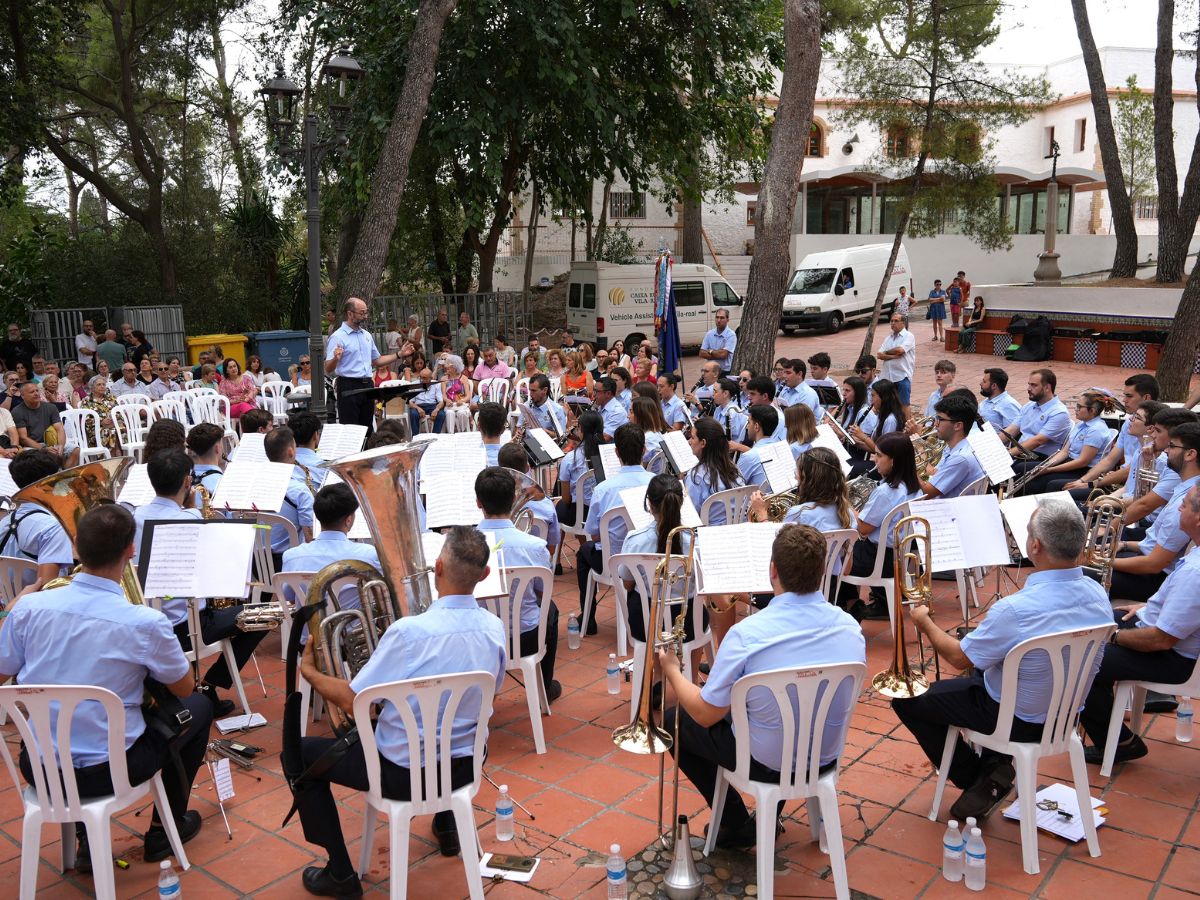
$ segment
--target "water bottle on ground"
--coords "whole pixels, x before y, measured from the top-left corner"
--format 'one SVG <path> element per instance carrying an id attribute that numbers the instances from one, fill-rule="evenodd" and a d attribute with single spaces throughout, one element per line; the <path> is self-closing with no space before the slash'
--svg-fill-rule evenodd
<path id="1" fill-rule="evenodd" d="M 965 843 L 956 820 L 950 820 L 943 839 L 943 878 L 950 882 L 959 882 L 963 879 Z"/>
<path id="2" fill-rule="evenodd" d="M 1178 742 L 1188 743 L 1192 741 L 1193 727 L 1193 707 L 1191 698 L 1185 697 L 1180 697 L 1176 713 L 1176 738 Z"/>
<path id="3" fill-rule="evenodd" d="M 174 900 L 181 898 L 181 886 L 179 877 L 172 867 L 171 861 L 167 859 L 162 861 L 160 865 L 160 875 L 158 881 L 158 898 L 170 898 Z"/>
<path id="4" fill-rule="evenodd" d="M 618 843 L 610 846 L 610 855 L 607 865 L 607 892 L 608 900 L 626 900 L 628 893 L 626 874 L 626 864 Z"/>
<path id="5" fill-rule="evenodd" d="M 579 649 L 581 645 L 581 636 L 579 620 L 575 614 L 571 614 L 568 619 L 567 632 L 568 647 L 573 650 Z"/>
<path id="6" fill-rule="evenodd" d="M 500 785 L 498 797 L 496 803 L 496 815 L 495 819 L 496 829 L 496 837 L 498 841 L 511 841 L 514 836 L 513 811 L 513 803 L 508 794 L 507 785 Z"/>
<path id="7" fill-rule="evenodd" d="M 619 667 L 616 658 L 616 654 L 614 653 L 609 655 L 607 667 L 607 690 L 609 694 L 615 695 L 620 693 Z"/>
<path id="8" fill-rule="evenodd" d="M 965 870 L 964 879 L 966 887 L 973 891 L 984 891 L 986 884 L 986 848 L 979 828 L 974 826 L 971 830 L 965 846 Z"/>

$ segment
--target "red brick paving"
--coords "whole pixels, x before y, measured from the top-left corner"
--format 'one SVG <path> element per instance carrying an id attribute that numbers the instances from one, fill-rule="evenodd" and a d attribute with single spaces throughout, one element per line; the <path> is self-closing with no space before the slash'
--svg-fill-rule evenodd
<path id="1" fill-rule="evenodd" d="M 604 662 L 616 639 L 611 594 L 599 605 L 600 634 L 572 652 L 560 636 L 559 670 L 566 692 L 545 722 L 549 752 L 539 757 L 533 750 L 523 690 L 510 680 L 497 699 L 487 772 L 538 816 L 533 823 L 517 810 L 517 841 L 503 846 L 494 840 L 491 810 L 496 791 L 484 782 L 477 798 L 477 821 L 483 849 L 537 854 L 544 860 L 531 885 L 486 885 L 490 897 L 603 897 L 603 869 L 589 851 L 604 853 L 615 840 L 631 855 L 651 841 L 655 829 L 657 760 L 624 754 L 610 743 L 611 726 L 627 720 L 628 685 L 617 699 L 606 694 Z M 1023 873 L 1017 826 L 996 815 L 984 825 L 989 845 L 989 897 L 1195 897 L 1200 885 L 1200 774 L 1194 745 L 1175 744 L 1172 715 L 1149 717 L 1150 755 L 1103 779 L 1089 766 L 1089 778 L 1110 806 L 1110 817 L 1099 833 L 1104 857 L 1091 860 L 1084 845 L 1071 845 L 1045 834 L 1039 835 L 1040 876 Z M 889 898 L 962 896 L 965 887 L 944 883 L 939 873 L 941 826 L 926 821 L 933 788 L 931 768 L 881 699 L 863 696 L 849 736 L 841 781 L 841 814 L 851 887 L 867 896 Z M 226 805 L 235 839 L 227 839 L 208 776 L 202 771 L 192 796 L 205 819 L 205 830 L 187 847 L 194 867 L 182 876 L 187 897 L 300 897 L 300 870 L 320 860 L 295 821 L 280 829 L 290 798 L 281 777 L 278 756 L 270 754 L 251 774 L 233 769 L 238 796 Z M 826 897 L 833 893 L 826 860 L 808 841 L 807 816 L 801 803 L 785 810 L 790 821 L 777 846 L 776 895 Z M 418 819 L 410 840 L 410 890 L 434 898 L 466 897 L 462 862 L 437 855 L 427 819 Z M 114 825 L 114 847 L 130 859 L 130 869 L 115 872 L 119 897 L 153 896 L 158 869 L 141 862 L 139 834 L 146 820 L 128 812 Z M 251 700 L 272 724 L 250 740 L 276 748 L 282 709 L 282 666 L 275 637 L 268 637 L 258 655 L 270 696 Z M 778 353 L 806 357 L 820 348 L 830 353 L 838 369 L 852 366 L 864 334 L 861 326 L 834 336 L 779 338 Z M 10 783 L 0 793 L 0 879 L 15 887 L 19 874 L 20 803 Z M 45 829 L 38 883 L 42 897 L 76 897 L 90 893 L 91 879 L 58 872 L 54 829 Z M 1117 389 L 1132 370 L 1055 363 L 1061 395 L 1098 384 Z M 984 356 L 956 355 L 958 383 L 976 389 L 982 367 L 999 364 L 1010 372 L 1013 395 L 1023 401 L 1024 375 L 1041 364 L 1008 363 Z M 933 386 L 932 366 L 945 352 L 929 341 L 929 323 L 917 321 L 918 359 L 913 397 L 920 406 Z M 886 622 L 867 622 L 868 668 L 872 673 L 885 668 L 892 649 Z M 386 894 L 389 874 L 386 831 L 380 830 L 365 886 L 372 897 Z M 345 831 L 357 855 L 362 801 L 351 791 L 338 791 Z M 556 581 L 555 596 L 564 617 L 577 606 L 572 553 L 563 553 L 568 572 Z M 935 582 L 936 607 L 948 624 L 958 618 L 957 603 L 947 582 Z M 684 787 L 680 807 L 695 814 L 692 833 L 700 833 L 709 816 L 699 795 Z M 1042 766 L 1041 781 L 1062 779 L 1069 771 L 1060 759 Z M 695 357 L 686 360 L 690 379 L 696 375 Z"/>

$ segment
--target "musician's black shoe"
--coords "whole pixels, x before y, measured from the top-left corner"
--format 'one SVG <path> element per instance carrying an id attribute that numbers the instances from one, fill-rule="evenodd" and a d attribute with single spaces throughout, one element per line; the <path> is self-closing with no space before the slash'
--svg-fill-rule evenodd
<path id="1" fill-rule="evenodd" d="M 201 694 L 209 700 L 213 708 L 213 718 L 216 719 L 225 717 L 231 714 L 235 708 L 235 704 L 230 700 L 221 698 L 214 687 L 210 685 L 202 683 L 197 689 L 197 693 Z"/>
<path id="2" fill-rule="evenodd" d="M 1143 711 L 1147 713 L 1162 713 L 1173 712 L 1178 708 L 1178 703 L 1174 696 L 1153 691 L 1147 691 L 1146 697 L 1143 708 Z"/>
<path id="3" fill-rule="evenodd" d="M 305 889 L 312 895 L 345 898 L 357 898 L 363 895 L 362 885 L 357 875 L 353 873 L 342 879 L 335 879 L 330 873 L 328 867 L 312 866 L 305 868 L 302 877 L 302 882 Z"/>
<path id="4" fill-rule="evenodd" d="M 556 563 L 554 575 L 559 576 L 564 575 L 564 571 L 561 562 Z"/>
<path id="5" fill-rule="evenodd" d="M 598 634 L 598 626 L 594 617 L 592 620 L 588 622 L 584 633 L 588 636 L 593 636 Z"/>
<path id="6" fill-rule="evenodd" d="M 886 600 L 873 600 L 869 603 L 863 604 L 856 611 L 852 610 L 851 614 L 860 621 L 867 620 L 889 620 L 889 613 Z"/>
<path id="7" fill-rule="evenodd" d="M 976 783 L 962 793 L 952 806 L 950 811 L 951 817 L 962 821 L 969 817 L 973 817 L 981 821 L 1011 792 L 1015 778 L 1015 771 L 1011 763 L 1001 762 L 981 776 Z"/>
<path id="8" fill-rule="evenodd" d="M 451 813 L 438 813 L 433 817 L 432 831 L 438 842 L 441 854 L 446 857 L 453 857 L 458 855 L 460 851 L 460 843 L 454 819 Z"/>
<path id="9" fill-rule="evenodd" d="M 1148 748 L 1142 738 L 1136 735 L 1127 742 L 1118 744 L 1115 755 L 1114 762 L 1119 763 L 1140 759 L 1148 754 Z M 1092 745 L 1084 748 L 1085 761 L 1090 764 L 1101 765 L 1103 761 L 1104 751 L 1103 747 Z"/>
<path id="10" fill-rule="evenodd" d="M 552 680 L 546 686 L 546 691 L 547 703 L 551 704 L 561 697 L 563 691 L 561 683 L 556 680 Z"/>
<path id="11" fill-rule="evenodd" d="M 91 874 L 93 870 L 90 854 L 90 846 L 85 828 L 79 827 L 77 830 L 77 847 L 74 868 L 77 874 L 84 875 Z"/>
<path id="12" fill-rule="evenodd" d="M 144 860 L 151 863 L 160 861 L 171 857 L 174 853 L 165 830 L 162 825 L 152 825 L 144 837 Z M 200 813 L 193 810 L 188 810 L 181 819 L 176 820 L 176 826 L 182 843 L 187 843 L 201 831 L 202 822 Z"/>

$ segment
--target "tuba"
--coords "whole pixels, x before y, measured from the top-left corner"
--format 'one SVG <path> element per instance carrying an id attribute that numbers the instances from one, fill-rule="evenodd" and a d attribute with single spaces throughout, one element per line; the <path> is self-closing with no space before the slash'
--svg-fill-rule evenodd
<path id="1" fill-rule="evenodd" d="M 533 476 L 528 473 L 509 468 L 503 469 L 513 477 L 516 487 L 514 502 L 509 515 L 515 526 L 522 531 L 528 532 L 532 524 L 533 512 L 529 507 L 530 503 L 544 499 L 546 494 L 543 488 Z"/>
<path id="2" fill-rule="evenodd" d="M 883 695 L 892 698 L 910 698 L 918 696 L 928 690 L 929 684 L 924 675 L 924 654 L 923 645 L 918 630 L 918 645 L 922 654 L 919 666 L 914 666 L 908 661 L 904 631 L 903 605 L 930 604 L 932 597 L 931 545 L 930 524 L 927 520 L 918 516 L 907 516 L 898 520 L 892 528 L 895 588 L 893 626 L 894 637 L 893 658 L 888 669 L 876 675 L 872 681 L 873 689 Z"/>
<path id="3" fill-rule="evenodd" d="M 1084 547 L 1080 555 L 1079 564 L 1084 568 L 1098 573 L 1102 585 L 1107 593 L 1111 586 L 1113 563 L 1120 546 L 1120 537 L 1123 526 L 1124 505 L 1120 499 L 1109 496 L 1100 496 L 1090 503 L 1085 521 L 1086 538 Z"/>

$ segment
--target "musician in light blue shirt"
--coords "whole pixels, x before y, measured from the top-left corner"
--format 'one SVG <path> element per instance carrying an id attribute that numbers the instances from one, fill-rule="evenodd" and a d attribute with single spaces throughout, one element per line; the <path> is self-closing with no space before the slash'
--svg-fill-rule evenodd
<path id="1" fill-rule="evenodd" d="M 314 491 L 319 489 L 328 473 L 327 462 L 317 452 L 323 430 L 323 424 L 318 416 L 308 411 L 300 411 L 288 415 L 288 427 L 292 429 L 296 444 L 296 463 L 305 472 L 306 480 L 311 480 Z"/>
<path id="2" fill-rule="evenodd" d="M 945 443 L 945 449 L 939 462 L 928 481 L 920 484 L 927 498 L 954 498 L 960 496 L 965 488 L 984 477 L 982 466 L 978 462 L 967 440 L 967 435 L 976 418 L 976 406 L 970 399 L 956 395 L 941 400 L 936 404 L 934 414 L 938 438 Z"/>
<path id="3" fill-rule="evenodd" d="M 727 437 L 731 443 L 743 444 L 745 440 L 745 434 L 748 417 L 735 403 L 740 394 L 736 383 L 730 379 L 722 378 L 714 388 L 713 397 L 716 406 L 713 413 L 713 417 L 726 433 Z"/>
<path id="4" fill-rule="evenodd" d="M 25 591 L 38 591 L 47 581 L 66 573 L 74 561 L 72 542 L 55 516 L 39 504 L 22 501 L 0 523 L 0 555 L 37 562 L 37 573 L 24 575 Z M 18 488 L 23 489 L 34 483 L 59 472 L 61 468 L 61 457 L 46 449 L 31 449 L 19 453 L 11 462 L 9 473 Z"/>
<path id="5" fill-rule="evenodd" d="M 283 427 L 272 430 L 264 439 L 264 449 L 270 462 L 292 464 L 293 470 L 279 514 L 293 523 L 301 543 L 312 539 L 313 511 L 313 495 L 306 483 L 303 470 L 296 466 L 296 448 L 294 436 L 290 428 Z M 271 544 L 277 570 L 281 565 L 283 552 L 291 546 L 287 529 L 281 525 L 272 525 Z"/>
<path id="6" fill-rule="evenodd" d="M 628 414 L 632 403 L 633 396 L 630 384 L 632 379 L 628 370 L 620 366 L 614 366 L 610 371 L 608 377 L 612 378 L 616 387 L 615 396 Z"/>
<path id="7" fill-rule="evenodd" d="M 735 624 L 719 646 L 706 684 L 701 688 L 684 677 L 675 654 L 659 651 L 658 662 L 679 703 L 664 715 L 664 729 L 673 730 L 678 717 L 680 739 L 673 749 L 681 770 L 712 806 L 717 766 L 727 766 L 736 755 L 739 744 L 749 741 L 752 778 L 764 781 L 777 780 L 786 751 L 793 766 L 806 767 L 805 747 L 795 759 L 785 744 L 779 709 L 769 691 L 757 687 L 746 698 L 750 734 L 735 733 L 729 714 L 734 683 L 744 676 L 777 669 L 865 662 L 865 640 L 858 623 L 819 594 L 825 559 L 825 539 L 813 529 L 802 525 L 786 525 L 773 541 L 770 575 L 774 596 L 766 609 Z M 841 755 L 856 699 L 850 679 L 829 686 L 833 691 L 818 753 L 821 768 L 834 767 Z M 755 824 L 736 789 L 727 792 L 722 819 L 718 825 L 717 844 L 722 847 L 744 847 L 754 844 Z M 793 710 L 801 721 L 813 710 Z"/>
<path id="8" fill-rule="evenodd" d="M 1058 451 L 1065 444 L 1071 429 L 1070 415 L 1064 404 L 1055 395 L 1057 378 L 1051 369 L 1036 369 L 1029 376 L 1027 390 L 1029 401 L 1022 409 L 1018 420 L 1005 429 L 1010 438 L 1016 438 L 1020 448 L 1033 452 L 1043 459 Z M 1018 460 L 1013 469 L 1020 474 L 1037 463 Z M 1015 456 L 1018 451 L 1015 445 L 1010 451 Z"/>
<path id="9" fill-rule="evenodd" d="M 709 330 L 703 337 L 699 357 L 706 360 L 714 360 L 718 362 L 723 375 L 729 375 L 738 340 L 736 333 L 729 325 L 729 315 L 727 310 L 719 309 L 714 313 L 715 328 Z"/>
<path id="10" fill-rule="evenodd" d="M 449 529 L 441 552 L 433 566 L 438 599 L 420 616 L 405 616 L 388 628 L 369 660 L 351 682 L 321 673 L 313 663 L 313 642 L 309 642 L 301 667 L 305 678 L 329 705 L 351 711 L 356 693 L 383 683 L 482 670 L 494 678 L 497 692 L 503 683 L 506 662 L 504 626 L 493 614 L 479 606 L 473 595 L 476 584 L 488 575 L 490 552 L 482 533 L 474 528 L 457 526 Z M 298 808 L 305 838 L 327 850 L 329 861 L 325 867 L 310 867 L 303 873 L 303 884 L 308 893 L 354 897 L 362 890 L 346 847 L 331 784 L 341 784 L 363 791 L 367 786 L 366 766 L 361 744 L 356 744 L 332 767 L 315 777 L 298 796 Z M 391 703 L 384 703 L 375 730 L 384 795 L 403 800 L 410 798 L 410 747 L 402 716 Z M 473 755 L 477 727 L 485 727 L 493 710 L 482 708 L 479 693 L 468 691 L 450 723 L 450 786 L 456 789 L 472 782 L 476 770 Z M 434 814 L 433 830 L 444 855 L 456 855 L 460 844 L 451 811 Z M 334 738 L 306 737 L 301 746 L 302 765 L 307 768 L 334 745 Z"/>
<path id="11" fill-rule="evenodd" d="M 750 408 L 746 434 L 753 442 L 749 450 L 741 454 L 737 466 L 745 485 L 760 485 L 768 483 L 762 461 L 762 448 L 767 445 L 781 442 L 781 438 L 777 437 L 779 412 L 774 406 L 755 405 Z"/>
<path id="12" fill-rule="evenodd" d="M 484 516 L 477 527 L 480 531 L 493 533 L 495 540 L 494 563 L 508 569 L 529 566 L 550 568 L 551 558 L 544 540 L 515 528 L 510 516 L 516 495 L 516 481 L 508 470 L 498 467 L 485 469 L 475 477 L 476 501 Z M 547 583 L 527 582 L 523 597 L 511 600 L 520 603 L 521 652 L 523 656 L 532 656 L 540 651 L 538 630 L 542 604 L 548 603 L 545 652 L 539 664 L 547 702 L 552 704 L 562 693 L 561 685 L 553 679 L 558 637 L 559 611 L 552 598 L 553 582 L 552 577 Z"/>
<path id="13" fill-rule="evenodd" d="M 673 373 L 664 373 L 658 377 L 657 382 L 659 398 L 664 420 L 669 429 L 680 430 L 692 423 L 684 403 L 675 393 L 680 379 Z"/>
<path id="14" fill-rule="evenodd" d="M 956 372 L 956 366 L 952 361 L 943 359 L 935 363 L 934 371 L 936 388 L 929 396 L 924 413 L 925 418 L 933 418 L 935 414 L 935 407 L 945 396 L 955 389 L 953 383 Z"/>
<path id="15" fill-rule="evenodd" d="M 1112 625 L 1112 610 L 1103 587 L 1085 576 L 1076 562 L 1087 537 L 1082 515 L 1074 504 L 1047 500 L 1036 508 L 1030 521 L 1025 553 L 1035 567 L 1021 590 L 995 602 L 975 630 L 960 641 L 945 632 L 943 623 L 934 623 L 927 605 L 913 606 L 911 617 L 941 659 L 960 670 L 976 668 L 972 677 L 935 681 L 923 695 L 910 699 L 894 699 L 891 706 L 935 766 L 940 764 L 950 725 L 990 733 L 997 725 L 1006 655 L 1020 642 L 1047 635 Z M 951 808 L 951 817 L 984 816 L 1003 797 L 1015 776 L 1010 757 L 985 748 L 980 755 L 959 737 L 948 773 L 949 780 L 964 792 Z M 1046 720 L 1053 679 L 1050 661 L 1043 652 L 1026 655 L 1020 664 L 1012 739 L 1027 742 L 1039 740 Z M 1089 685 L 1102 661 L 1098 653 L 1087 678 Z"/>
<path id="16" fill-rule="evenodd" d="M 741 477 L 730 456 L 728 438 L 719 424 L 712 417 L 702 417 L 696 421 L 689 439 L 689 445 L 699 462 L 683 477 L 684 486 L 697 511 L 701 511 L 706 500 L 714 494 L 743 484 Z M 727 525 L 725 504 L 717 503 L 710 510 L 707 525 Z"/>
<path id="17" fill-rule="evenodd" d="M 804 382 L 807 374 L 807 366 L 802 359 L 796 358 L 790 360 L 783 370 L 783 385 L 777 392 L 776 403 L 782 410 L 796 403 L 803 403 L 812 409 L 816 417 L 824 413 L 819 396 L 815 390 Z"/>
<path id="18" fill-rule="evenodd" d="M 612 440 L 615 436 L 617 430 L 628 422 L 629 408 L 625 406 L 615 398 L 616 383 L 612 377 L 604 377 L 595 381 L 593 389 L 596 406 L 599 410 L 604 422 L 604 437 L 606 441 Z"/>
<path id="19" fill-rule="evenodd" d="M 981 417 L 992 424 L 997 432 L 1004 431 L 1020 417 L 1022 405 L 1006 391 L 1009 378 L 1007 372 L 1001 368 L 986 368 L 980 383 L 980 394 L 982 398 L 979 409 Z"/>
<path id="20" fill-rule="evenodd" d="M 521 423 L 523 427 L 539 427 L 545 429 L 555 440 L 566 434 L 566 424 L 565 413 L 550 398 L 550 383 L 547 375 L 539 374 L 531 378 L 529 384 L 529 402 L 525 405 L 534 420 L 529 422 L 528 416 L 522 411 Z"/>
<path id="21" fill-rule="evenodd" d="M 614 441 L 621 468 L 596 486 L 588 510 L 585 530 L 590 540 L 584 542 L 575 556 L 581 612 L 584 606 L 589 572 L 600 572 L 602 568 L 602 551 L 598 542 L 600 535 L 600 521 L 609 510 L 624 506 L 620 493 L 624 489 L 649 483 L 654 476 L 640 465 L 646 444 L 641 426 L 629 422 L 617 428 Z M 609 525 L 610 553 L 620 553 L 627 531 L 627 523 L 623 517 L 617 515 Z M 587 635 L 597 634 L 594 604 L 591 621 L 585 623 Z"/>
<path id="22" fill-rule="evenodd" d="M 547 530 L 544 543 L 552 557 L 562 538 L 562 534 L 553 500 L 542 493 L 539 497 L 527 500 L 525 506 L 537 521 L 544 523 Z M 529 474 L 530 465 L 527 450 L 521 445 L 511 442 L 501 447 L 498 457 L 498 465 L 523 474 Z"/>

